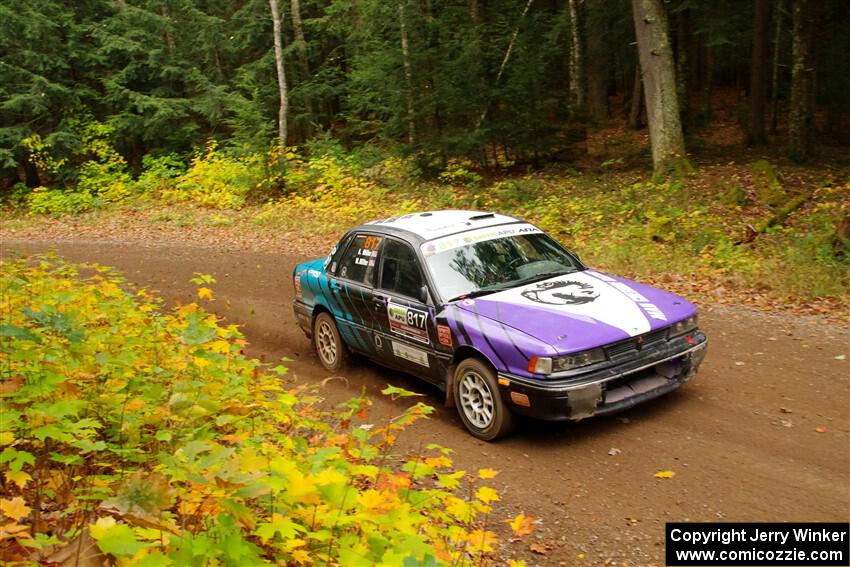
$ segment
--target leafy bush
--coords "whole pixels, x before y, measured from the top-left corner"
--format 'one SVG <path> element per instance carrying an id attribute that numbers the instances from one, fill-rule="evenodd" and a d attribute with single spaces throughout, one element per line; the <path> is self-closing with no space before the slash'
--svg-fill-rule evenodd
<path id="1" fill-rule="evenodd" d="M 109 269 L 94 265 L 75 266 L 44 257 L 2 263 L 1 279 L 4 308 L 0 331 L 2 360 L 0 388 L 0 468 L 3 490 L 0 500 L 0 555 L 11 561 L 53 563 L 81 548 L 89 560 L 99 552 L 121 565 L 402 564 L 408 565 L 469 564 L 493 549 L 496 535 L 476 525 L 500 496 L 480 481 L 496 474 L 486 469 L 473 476 L 451 468 L 450 450 L 431 444 L 426 455 L 414 454 L 402 460 L 389 456 L 401 431 L 433 410 L 420 402 L 383 426 L 356 426 L 367 414 L 369 400 L 354 399 L 332 412 L 319 412 L 308 389 L 286 378 L 284 366 L 269 369 L 241 354 L 246 342 L 235 325 L 221 326 L 217 317 L 193 303 L 162 314 L 161 301 L 146 291 L 128 292 L 123 280 Z M 212 301 L 209 276 L 197 276 L 199 300 Z M 384 393 L 404 397 L 414 394 L 389 386 Z M 88 549 L 89 535 L 97 547 Z"/>
<path id="2" fill-rule="evenodd" d="M 249 156 L 237 158 L 229 156 L 218 149 L 215 144 L 210 144 L 205 153 L 197 155 L 192 161 L 187 171 L 176 180 L 173 188 L 166 188 L 161 191 L 162 198 L 167 201 L 190 201 L 208 207 L 220 209 L 240 209 L 245 203 L 248 193 L 263 180 L 262 158 L 258 156 Z"/>
<path id="3" fill-rule="evenodd" d="M 173 188 L 176 181 L 186 170 L 186 164 L 180 157 L 174 154 L 169 154 L 158 156 L 148 154 L 143 157 L 142 164 L 142 172 L 136 183 L 140 190 L 158 195 L 164 191 Z"/>
<path id="4" fill-rule="evenodd" d="M 113 148 L 108 139 L 113 130 L 110 126 L 96 122 L 92 122 L 85 125 L 82 136 L 82 153 L 91 157 L 80 166 L 76 188 L 80 192 L 95 195 L 106 202 L 120 202 L 131 194 L 132 180 L 126 170 L 126 160 Z"/>
<path id="5" fill-rule="evenodd" d="M 52 189 L 44 187 L 36 187 L 26 197 L 26 202 L 31 213 L 38 214 L 75 214 L 89 210 L 97 203 L 95 198 L 89 191 L 76 191 L 57 189 Z"/>

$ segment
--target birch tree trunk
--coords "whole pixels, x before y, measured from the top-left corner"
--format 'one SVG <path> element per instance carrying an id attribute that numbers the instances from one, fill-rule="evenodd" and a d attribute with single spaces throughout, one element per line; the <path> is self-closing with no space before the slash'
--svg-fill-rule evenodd
<path id="1" fill-rule="evenodd" d="M 754 144 L 762 144 L 766 142 L 765 123 L 765 106 L 766 74 L 768 47 L 768 30 L 770 18 L 770 0 L 755 0 L 753 42 L 751 66 L 749 143 Z"/>
<path id="2" fill-rule="evenodd" d="M 570 112 L 574 117 L 583 114 L 585 102 L 584 67 L 581 15 L 582 17 L 581 0 L 569 0 L 571 42 L 569 53 L 569 89 L 570 95 L 569 104 Z"/>
<path id="3" fill-rule="evenodd" d="M 521 23 L 524 19 L 530 8 L 534 0 L 527 0 L 525 7 L 520 16 L 520 20 L 514 30 L 501 64 L 495 80 L 494 86 L 498 85 L 500 81 L 509 60 L 519 32 Z M 485 119 L 488 109 L 485 107 L 477 121 L 475 130 L 477 131 Z"/>
<path id="4" fill-rule="evenodd" d="M 401 46 L 403 58 L 403 63 L 406 87 L 406 96 L 408 131 L 408 142 L 411 146 L 415 145 L 416 140 L 415 119 L 415 112 L 413 96 L 413 89 L 412 66 L 410 61 L 409 44 L 404 8 L 404 4 L 399 5 L 399 13 L 401 37 Z"/>
<path id="5" fill-rule="evenodd" d="M 632 0 L 633 11 L 644 89 L 654 168 L 656 175 L 662 175 L 671 171 L 690 167 L 685 156 L 684 140 L 680 120 L 673 59 L 668 33 L 667 15 L 662 0 Z"/>
<path id="6" fill-rule="evenodd" d="M 282 21 L 277 0 L 269 0 L 273 24 L 275 59 L 279 91 L 278 134 L 279 141 L 278 156 L 279 163 L 283 163 L 285 156 L 285 150 L 287 142 L 287 116 L 288 100 L 286 79 L 283 58 L 282 35 Z"/>
<path id="7" fill-rule="evenodd" d="M 809 4 L 808 0 L 793 0 L 792 5 L 792 70 L 790 103 L 788 123 L 788 144 L 789 156 L 796 161 L 804 161 L 808 158 L 809 150 L 809 109 L 811 97 L 810 91 L 811 87 L 808 33 L 808 14 Z"/>

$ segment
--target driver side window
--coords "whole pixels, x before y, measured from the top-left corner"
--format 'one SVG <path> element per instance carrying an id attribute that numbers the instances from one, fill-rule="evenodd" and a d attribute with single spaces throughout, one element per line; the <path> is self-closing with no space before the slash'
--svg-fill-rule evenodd
<path id="1" fill-rule="evenodd" d="M 383 261 L 380 282 L 380 288 L 413 298 L 419 298 L 421 288 L 424 283 L 418 260 L 412 248 L 405 243 L 388 238 L 382 251 Z"/>

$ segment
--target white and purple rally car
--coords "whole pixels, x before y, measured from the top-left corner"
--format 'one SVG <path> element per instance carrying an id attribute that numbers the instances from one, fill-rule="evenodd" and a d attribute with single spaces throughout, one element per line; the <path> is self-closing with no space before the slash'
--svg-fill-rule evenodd
<path id="1" fill-rule="evenodd" d="M 533 225 L 508 216 L 472 211 L 438 211 L 405 215 L 365 224 L 348 231 L 328 257 L 300 264 L 294 269 L 295 314 L 300 327 L 311 337 L 322 365 L 330 371 L 339 371 L 352 351 L 432 382 L 446 393 L 448 404 L 456 405 L 464 425 L 478 438 L 490 441 L 509 432 L 516 413 L 549 420 L 576 419 L 615 412 L 669 392 L 693 378 L 706 353 L 707 339 L 697 326 L 697 309 L 685 299 L 653 287 L 586 268 L 576 256 Z"/>

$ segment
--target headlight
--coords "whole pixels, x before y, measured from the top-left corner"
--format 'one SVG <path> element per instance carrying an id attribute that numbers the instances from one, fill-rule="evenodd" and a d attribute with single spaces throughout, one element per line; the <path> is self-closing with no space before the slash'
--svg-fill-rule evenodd
<path id="1" fill-rule="evenodd" d="M 675 337 L 689 332 L 697 328 L 698 324 L 697 314 L 687 318 L 674 324 L 669 328 L 668 337 Z"/>
<path id="2" fill-rule="evenodd" d="M 606 360 L 606 356 L 604 350 L 600 348 L 590 350 L 554 358 L 546 357 L 534 357 L 529 361 L 528 368 L 529 372 L 547 375 L 552 373 L 575 369 Z"/>
<path id="3" fill-rule="evenodd" d="M 604 350 L 600 348 L 594 349 L 565 356 L 558 357 L 553 360 L 553 370 L 556 372 L 570 370 L 599 362 L 606 361 L 606 356 Z"/>

